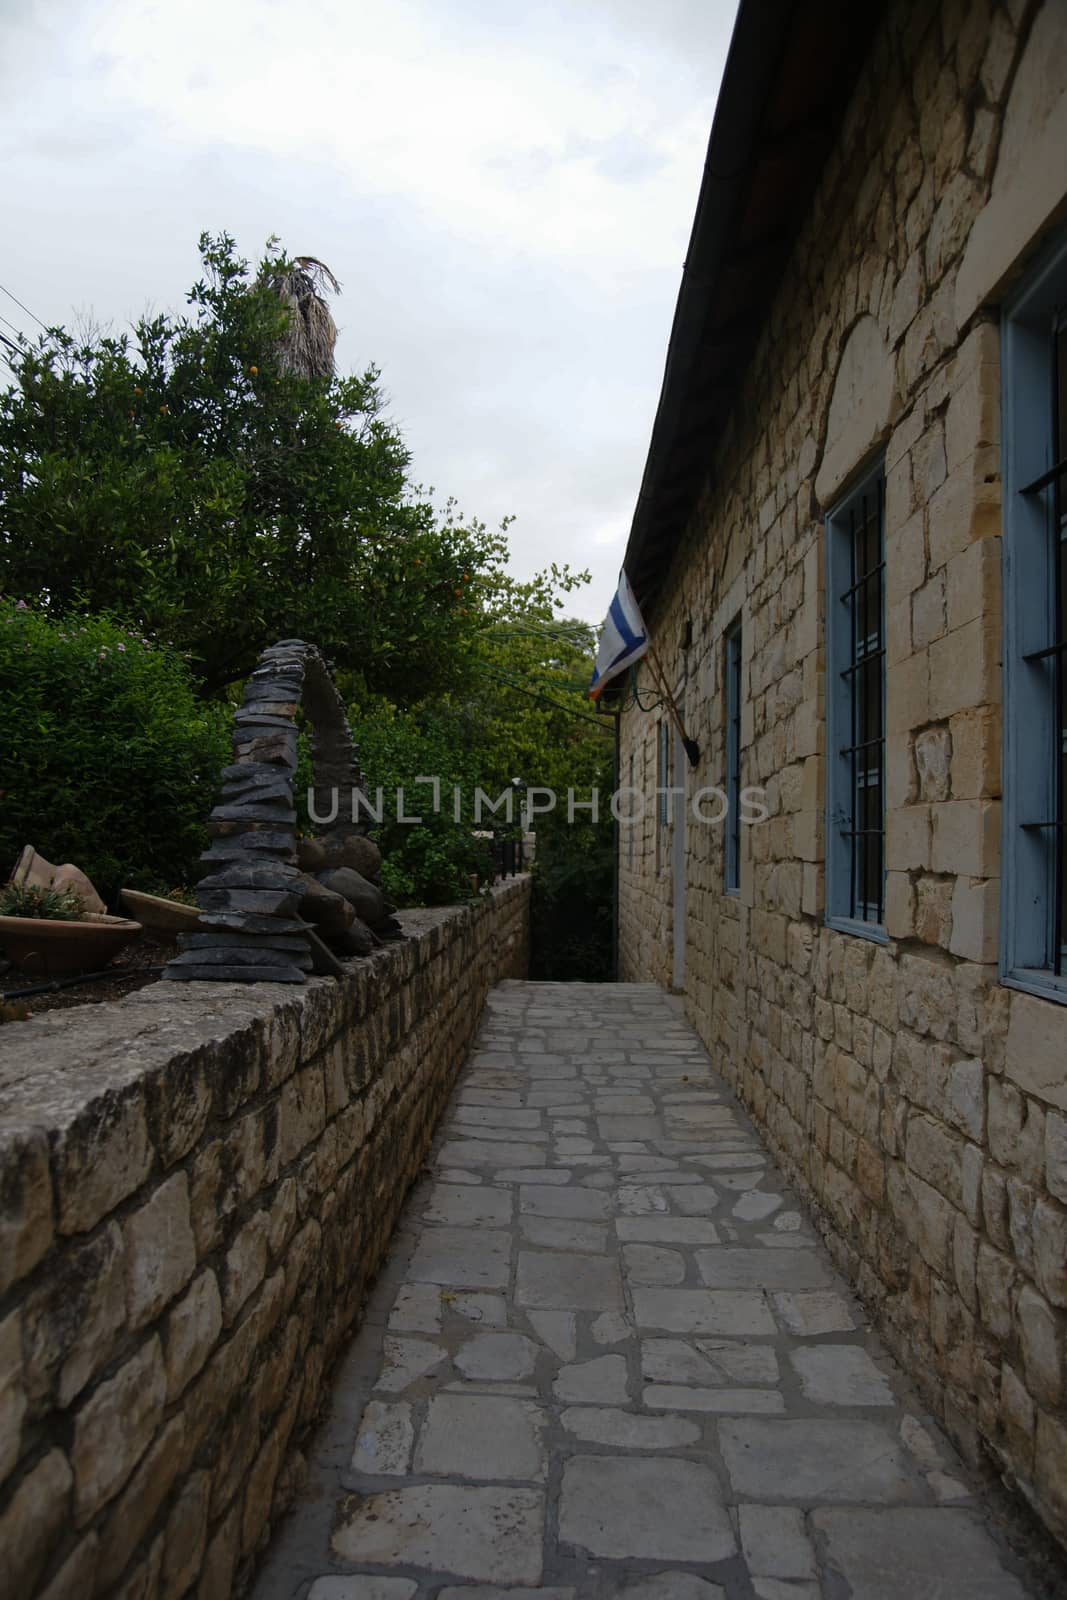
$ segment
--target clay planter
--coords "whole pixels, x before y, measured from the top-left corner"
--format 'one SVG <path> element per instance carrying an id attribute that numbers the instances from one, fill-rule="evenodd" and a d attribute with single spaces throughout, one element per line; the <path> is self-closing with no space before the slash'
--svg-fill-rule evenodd
<path id="1" fill-rule="evenodd" d="M 143 930 L 139 922 L 104 914 L 91 914 L 82 920 L 72 921 L 0 916 L 0 949 L 28 977 L 46 979 L 102 969 Z"/>
<path id="2" fill-rule="evenodd" d="M 151 933 L 173 941 L 179 933 L 195 932 L 199 927 L 200 907 L 185 904 L 181 902 L 129 889 L 122 889 L 120 896 L 121 904 L 139 923 Z"/>
<path id="3" fill-rule="evenodd" d="M 32 846 L 28 845 L 23 849 L 11 878 L 13 884 L 37 885 L 46 888 L 74 890 L 80 899 L 84 910 L 93 913 L 106 914 L 106 903 L 97 893 L 88 877 L 70 862 L 57 867 L 44 859 Z"/>

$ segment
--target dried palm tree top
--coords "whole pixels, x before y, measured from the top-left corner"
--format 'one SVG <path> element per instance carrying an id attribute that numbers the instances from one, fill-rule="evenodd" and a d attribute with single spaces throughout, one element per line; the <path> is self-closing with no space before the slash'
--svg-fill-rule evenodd
<path id="1" fill-rule="evenodd" d="M 281 370 L 308 377 L 333 377 L 337 328 L 324 297 L 327 292 L 340 293 L 341 285 L 329 268 L 314 256 L 296 256 L 286 270 L 274 273 L 266 281 L 290 312 L 288 327 L 276 347 L 276 359 Z"/>

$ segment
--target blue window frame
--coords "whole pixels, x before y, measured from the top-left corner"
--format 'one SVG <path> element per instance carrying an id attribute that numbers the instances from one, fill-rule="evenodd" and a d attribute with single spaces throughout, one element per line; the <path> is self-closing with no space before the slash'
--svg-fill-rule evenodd
<path id="1" fill-rule="evenodd" d="M 665 836 L 671 820 L 671 750 L 670 725 L 664 716 L 657 726 L 657 760 L 656 764 L 657 786 L 656 872 L 662 871 L 667 855 Z"/>
<path id="2" fill-rule="evenodd" d="M 666 828 L 670 821 L 671 752 L 670 741 L 670 727 L 665 717 L 659 721 L 657 733 L 657 819 L 660 828 Z"/>
<path id="3" fill-rule="evenodd" d="M 740 808 L 741 760 L 741 698 L 742 640 L 741 621 L 738 617 L 726 633 L 725 643 L 726 794 L 728 802 L 724 868 L 724 887 L 727 893 L 738 893 L 740 888 Z"/>
<path id="4" fill-rule="evenodd" d="M 827 797 L 827 919 L 832 925 L 884 942 L 885 828 L 885 767 L 884 472 L 880 463 L 831 511 L 827 519 L 827 714 L 828 736 Z"/>
<path id="5" fill-rule="evenodd" d="M 1003 322 L 1003 516 L 1005 737 L 1001 971 L 1005 982 L 1067 1003 L 1067 901 L 1065 797 L 1067 793 L 1067 239 L 1060 236 L 1006 307 Z"/>

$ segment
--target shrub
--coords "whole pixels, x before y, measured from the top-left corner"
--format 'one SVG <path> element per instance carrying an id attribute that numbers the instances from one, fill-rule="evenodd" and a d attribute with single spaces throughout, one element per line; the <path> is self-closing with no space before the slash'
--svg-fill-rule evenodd
<path id="1" fill-rule="evenodd" d="M 85 909 L 80 895 L 72 888 L 55 889 L 38 884 L 8 883 L 0 889 L 0 916 L 52 920 L 75 921 L 85 919 Z"/>
<path id="2" fill-rule="evenodd" d="M 489 842 L 476 837 L 471 811 L 477 770 L 447 718 L 422 711 L 401 711 L 384 701 L 362 717 L 352 719 L 370 802 L 375 806 L 379 787 L 382 791 L 383 817 L 372 831 L 383 852 L 382 881 L 387 894 L 401 906 L 449 904 L 472 898 L 471 874 L 477 874 L 483 883 L 491 880 L 492 866 Z M 418 781 L 421 775 L 437 775 L 441 784 L 441 808 L 434 812 L 431 786 Z M 396 820 L 398 789 L 404 789 L 404 814 L 423 818 L 418 825 Z M 461 821 L 455 821 L 452 795 L 457 784 L 462 796 Z"/>
<path id="3" fill-rule="evenodd" d="M 222 768 L 229 758 L 230 708 L 200 702 L 187 666 L 173 650 L 129 631 L 109 617 L 81 615 L 52 619 L 21 603 L 0 599 L 0 704 L 3 708 L 3 742 L 0 748 L 0 874 L 9 871 L 23 845 L 31 843 L 50 860 L 76 862 L 109 902 L 123 882 L 162 892 L 191 878 Z"/>
<path id="4" fill-rule="evenodd" d="M 576 982 L 604 982 L 613 980 L 613 915 L 614 843 L 613 826 L 609 818 L 568 826 L 557 812 L 539 821 L 531 910 L 531 977 L 541 981 Z"/>

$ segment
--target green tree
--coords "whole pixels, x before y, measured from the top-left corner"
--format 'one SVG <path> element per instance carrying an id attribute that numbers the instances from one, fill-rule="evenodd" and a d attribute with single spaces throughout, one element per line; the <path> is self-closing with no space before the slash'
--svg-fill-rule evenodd
<path id="1" fill-rule="evenodd" d="M 448 506 L 440 516 L 410 480 L 408 450 L 386 416 L 376 368 L 348 378 L 332 372 L 332 324 L 318 291 L 334 280 L 311 258 L 287 259 L 273 242 L 254 271 L 229 236 L 201 237 L 204 277 L 190 290 L 188 314 L 141 319 L 131 337 L 97 334 L 79 339 L 56 328 L 14 357 L 15 386 L 0 395 L 0 590 L 67 634 L 73 617 L 97 612 L 188 668 L 206 699 L 225 698 L 269 642 L 298 635 L 314 641 L 332 660 L 360 739 L 369 783 L 391 791 L 425 773 L 440 777 L 444 799 L 458 783 L 466 799 L 458 822 L 448 802 L 417 828 L 384 820 L 380 829 L 392 892 L 408 903 L 456 899 L 486 869 L 485 848 L 474 840 L 474 790 L 498 794 L 511 779 L 557 791 L 565 808 L 567 788 L 610 787 L 610 744 L 584 696 L 591 666 L 591 630 L 557 618 L 566 596 L 588 577 L 554 565 L 526 583 L 508 575 L 507 523 L 494 533 Z M 590 858 L 606 834 L 559 827 L 558 860 L 573 846 Z M 94 765 L 75 763 L 85 785 L 98 783 Z M 145 853 L 130 846 L 117 854 L 146 868 Z M 23 782 L 23 800 L 32 809 L 32 785 Z M 316 359 L 296 359 L 307 343 Z"/>
<path id="2" fill-rule="evenodd" d="M 461 691 L 431 696 L 405 709 L 380 700 L 355 707 L 351 717 L 370 785 L 384 788 L 385 812 L 375 832 L 384 849 L 388 887 L 402 904 L 437 903 L 467 896 L 470 873 L 486 874 L 485 850 L 475 837 L 476 830 L 518 834 L 522 791 L 515 798 L 509 830 L 502 815 L 475 815 L 475 789 L 480 788 L 495 801 L 517 777 L 527 792 L 534 787 L 556 794 L 556 807 L 535 817 L 537 840 L 533 918 L 533 969 L 540 978 L 596 980 L 611 977 L 613 826 L 609 807 L 614 761 L 612 720 L 596 716 L 586 694 L 593 658 L 593 633 L 586 623 L 554 621 L 533 604 L 487 623 L 478 638 L 467 682 Z M 392 796 L 402 784 L 406 812 L 423 818 L 418 827 L 397 821 Z M 432 789 L 420 777 L 440 778 L 440 810 L 434 810 Z M 594 789 L 599 791 L 600 814 L 596 821 L 586 806 Z M 454 808 L 454 789 L 461 795 L 458 820 Z M 578 804 L 568 815 L 568 789 Z"/>
<path id="3" fill-rule="evenodd" d="M 614 720 L 596 714 L 587 693 L 595 652 L 594 630 L 581 621 L 552 625 L 513 620 L 486 631 L 483 668 L 494 695 L 492 717 L 501 753 L 527 781 L 555 794 L 555 806 L 535 817 L 536 850 L 531 921 L 531 971 L 536 978 L 560 981 L 604 981 L 613 976 L 614 826 L 609 803 L 614 784 Z M 598 814 L 587 808 L 594 792 L 598 798 Z"/>
<path id="4" fill-rule="evenodd" d="M 293 267 L 273 243 L 255 271 L 238 256 L 231 237 L 203 235 L 200 242 L 205 274 L 189 293 L 189 313 L 141 319 L 131 337 L 103 334 L 81 340 L 55 329 L 14 357 L 15 385 L 0 396 L 0 590 L 59 617 L 78 607 L 108 612 L 185 653 L 208 696 L 247 675 L 263 646 L 287 635 L 311 638 L 342 667 L 358 671 L 367 688 L 403 702 L 456 682 L 487 612 L 509 600 L 506 539 L 449 508 L 441 519 L 410 484 L 408 451 L 387 417 L 375 367 L 357 376 L 303 376 L 281 357 L 293 309 L 274 290 Z"/>

